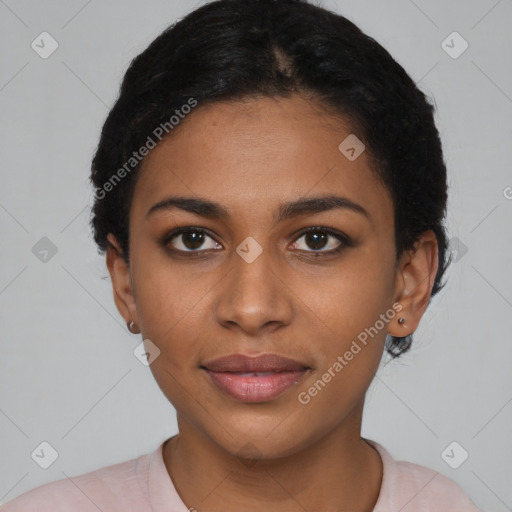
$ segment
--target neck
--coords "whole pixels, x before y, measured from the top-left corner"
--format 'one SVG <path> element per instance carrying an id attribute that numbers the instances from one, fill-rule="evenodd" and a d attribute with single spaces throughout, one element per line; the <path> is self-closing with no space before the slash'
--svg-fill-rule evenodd
<path id="1" fill-rule="evenodd" d="M 383 474 L 382 461 L 377 451 L 360 437 L 362 403 L 360 408 L 341 424 L 319 440 L 309 442 L 302 448 L 288 456 L 275 459 L 262 458 L 251 461 L 242 459 L 227 451 L 205 434 L 195 428 L 178 415 L 179 434 L 165 442 L 163 450 L 164 461 L 168 472 L 180 497 L 190 510 L 201 512 L 215 512 L 242 509 L 248 512 L 259 511 L 268 505 L 273 512 L 286 512 L 310 510 L 327 510 L 331 511 L 352 510 L 371 512 L 378 498 Z"/>

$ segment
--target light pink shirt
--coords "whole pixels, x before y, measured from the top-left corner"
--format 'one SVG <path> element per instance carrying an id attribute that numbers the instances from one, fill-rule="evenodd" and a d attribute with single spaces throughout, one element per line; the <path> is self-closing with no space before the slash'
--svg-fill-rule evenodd
<path id="1" fill-rule="evenodd" d="M 166 469 L 162 453 L 163 442 L 153 453 L 142 455 L 132 460 L 98 469 L 89 473 L 48 483 L 25 493 L 1 507 L 1 512 L 106 512 L 188 512 L 188 508 L 180 498 Z M 463 491 L 457 483 L 435 471 L 413 463 L 394 460 L 384 447 L 374 441 L 367 440 L 379 453 L 383 462 L 383 478 L 379 496 L 373 512 L 481 512 Z"/>

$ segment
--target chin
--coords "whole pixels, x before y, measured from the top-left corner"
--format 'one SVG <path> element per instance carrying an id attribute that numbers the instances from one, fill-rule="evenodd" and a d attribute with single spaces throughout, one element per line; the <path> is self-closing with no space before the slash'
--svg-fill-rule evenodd
<path id="1" fill-rule="evenodd" d="M 299 429 L 297 423 L 290 424 L 283 420 L 280 424 L 273 417 L 273 422 L 252 421 L 251 423 L 239 422 L 235 425 L 230 423 L 222 428 L 209 433 L 208 436 L 220 447 L 232 455 L 244 459 L 253 460 L 270 460 L 282 458 L 295 454 L 314 442 L 312 434 Z"/>

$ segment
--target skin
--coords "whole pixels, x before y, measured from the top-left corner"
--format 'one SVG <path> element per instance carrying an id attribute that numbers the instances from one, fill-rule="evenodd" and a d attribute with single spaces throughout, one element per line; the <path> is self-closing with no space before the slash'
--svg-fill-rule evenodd
<path id="1" fill-rule="evenodd" d="M 390 194 L 371 170 L 366 152 L 350 162 L 337 147 L 352 132 L 348 123 L 331 117 L 321 106 L 299 95 L 286 98 L 263 98 L 199 106 L 144 159 L 130 209 L 130 264 L 125 263 L 114 235 L 110 234 L 107 261 L 117 307 L 126 322 L 134 320 L 144 339 L 149 339 L 162 351 L 150 366 L 158 385 L 177 411 L 179 434 L 165 442 L 163 453 L 166 467 L 184 504 L 201 512 L 233 510 L 262 511 L 267 504 L 273 512 L 373 510 L 382 482 L 382 462 L 377 451 L 360 437 L 365 394 L 379 366 L 387 333 L 401 337 L 414 332 L 427 306 L 437 270 L 437 242 L 431 230 L 423 233 L 412 250 L 404 253 L 398 262 L 395 256 L 393 206 Z M 274 399 L 260 403 L 244 403 L 231 398 L 212 385 L 200 365 L 207 360 L 234 353 L 259 355 L 270 351 L 299 361 L 312 368 L 300 382 Z M 403 308 L 307 405 L 298 402 L 298 393 L 308 390 L 366 328 L 374 324 L 396 302 Z M 301 215 L 276 223 L 273 217 L 280 203 L 332 194 L 345 197 L 365 208 L 369 217 L 343 207 Z M 175 208 L 145 216 L 149 208 L 169 195 L 199 197 L 222 204 L 229 212 L 228 219 L 213 219 Z M 331 236 L 318 249 L 302 230 L 312 226 L 337 230 L 354 241 L 338 254 L 325 254 L 343 243 Z M 209 229 L 202 246 L 194 246 L 191 237 L 179 235 L 166 244 L 180 253 L 173 256 L 159 241 L 175 228 L 188 226 Z M 264 250 L 256 260 L 248 264 L 235 250 L 250 235 Z"/>

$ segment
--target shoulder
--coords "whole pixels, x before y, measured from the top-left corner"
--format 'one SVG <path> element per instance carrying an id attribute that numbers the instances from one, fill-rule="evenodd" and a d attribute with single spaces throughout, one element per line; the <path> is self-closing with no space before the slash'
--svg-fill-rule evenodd
<path id="1" fill-rule="evenodd" d="M 403 512 L 481 512 L 471 500 L 458 483 L 434 470 L 411 462 L 394 460 L 383 446 L 373 441 L 366 440 L 377 449 L 383 461 L 384 471 L 380 494 L 374 512 L 386 512 L 391 509 L 399 509 Z"/>
<path id="2" fill-rule="evenodd" d="M 1 512 L 62 512 L 72 510 L 76 512 L 98 512 L 98 510 L 108 510 L 112 512 L 132 510 L 143 512 L 148 509 L 147 490 L 144 485 L 149 455 L 141 455 L 140 457 L 124 462 L 104 467 L 82 475 L 68 477 L 42 485 L 23 494 L 5 504 L 1 508 Z"/>
<path id="3" fill-rule="evenodd" d="M 423 510 L 430 510 L 438 512 L 444 511 L 449 512 L 478 512 L 477 506 L 473 503 L 458 483 L 444 475 L 429 468 L 413 463 L 405 461 L 396 461 L 397 469 L 396 477 L 403 489 L 402 494 L 404 498 L 411 501 L 411 507 L 405 507 L 403 512 L 407 512 L 414 509 Z"/>

